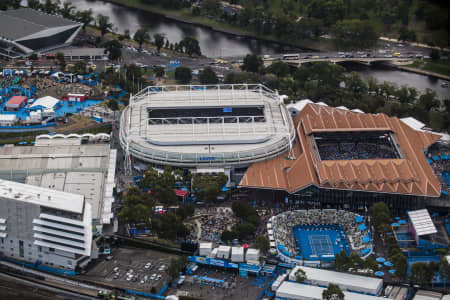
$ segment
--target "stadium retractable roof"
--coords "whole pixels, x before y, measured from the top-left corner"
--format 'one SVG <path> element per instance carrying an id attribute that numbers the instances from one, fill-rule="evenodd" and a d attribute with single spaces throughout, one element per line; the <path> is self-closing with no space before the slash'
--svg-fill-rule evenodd
<path id="1" fill-rule="evenodd" d="M 355 112 L 313 103 L 305 103 L 294 119 L 298 142 L 294 145 L 293 150 L 295 159 L 286 160 L 284 155 L 262 162 L 258 162 L 251 165 L 241 181 L 240 186 L 245 187 L 282 190 L 294 193 L 311 185 L 324 188 L 333 189 L 349 190 L 436 197 L 440 197 L 440 184 L 427 161 L 423 151 L 440 138 L 437 134 L 415 130 L 395 117 L 389 117 L 384 114 L 372 114 Z M 350 134 L 360 135 L 366 132 L 389 132 L 394 139 L 394 143 L 402 153 L 401 158 L 373 159 L 321 160 L 317 154 L 317 149 L 314 143 L 314 134 L 332 133 L 343 132 Z"/>
<path id="2" fill-rule="evenodd" d="M 420 236 L 437 233 L 437 230 L 431 218 L 427 209 L 420 209 L 422 210 L 410 211 L 409 210 L 408 215 L 411 222 L 417 235 Z"/>

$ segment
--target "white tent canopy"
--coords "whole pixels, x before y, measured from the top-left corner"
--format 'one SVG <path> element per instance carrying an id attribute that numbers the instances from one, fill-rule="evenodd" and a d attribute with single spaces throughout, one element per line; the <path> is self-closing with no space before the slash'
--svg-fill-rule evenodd
<path id="1" fill-rule="evenodd" d="M 437 230 L 431 218 L 427 209 L 420 209 L 422 210 L 410 211 L 409 210 L 408 215 L 411 222 L 417 235 L 417 236 L 421 236 L 431 234 L 437 233 Z"/>
<path id="2" fill-rule="evenodd" d="M 46 96 L 36 100 L 31 106 L 31 108 L 39 106 L 41 106 L 47 109 L 53 109 L 55 105 L 59 102 L 59 100 L 51 96 Z"/>

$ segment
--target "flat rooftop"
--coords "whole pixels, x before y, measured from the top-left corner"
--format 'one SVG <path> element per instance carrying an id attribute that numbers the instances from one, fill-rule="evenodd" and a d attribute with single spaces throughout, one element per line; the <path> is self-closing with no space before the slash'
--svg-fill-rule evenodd
<path id="1" fill-rule="evenodd" d="M 366 289 L 370 289 L 376 293 L 382 285 L 383 281 L 382 279 L 365 276 L 351 274 L 339 272 L 331 271 L 323 269 L 300 266 L 293 269 L 290 274 L 290 279 L 292 279 L 292 275 L 300 268 L 304 271 L 306 275 L 308 280 L 314 281 L 319 280 L 323 282 L 330 282 L 339 285 L 358 287 Z"/>
<path id="2" fill-rule="evenodd" d="M 92 208 L 92 218 L 97 219 L 101 217 L 101 206 L 103 195 L 104 174 L 100 172 L 69 172 L 67 173 L 49 173 L 37 175 L 31 175 L 26 178 L 26 183 L 34 186 L 38 186 L 64 192 L 76 194 L 84 196 L 87 202 L 91 204 Z"/>
<path id="3" fill-rule="evenodd" d="M 284 281 L 276 291 L 276 297 L 282 297 L 292 299 L 322 299 L 322 292 L 326 289 L 321 287 L 303 284 L 292 282 Z M 380 300 L 385 298 L 381 297 L 366 295 L 363 294 L 344 291 L 345 300 Z"/>
<path id="4" fill-rule="evenodd" d="M 56 170 L 61 169 L 68 170 L 95 169 L 95 170 L 108 168 L 108 158 L 110 149 L 108 144 L 90 144 L 86 145 L 61 145 L 49 147 L 45 146 L 0 147 L 0 178 L 2 173 L 8 173 L 17 171 L 44 170 Z"/>
<path id="5" fill-rule="evenodd" d="M 11 200 L 20 201 L 37 205 L 80 214 L 83 212 L 84 199 L 84 195 L 75 194 L 41 187 L 37 187 L 32 185 L 19 183 L 0 179 L 0 197 Z"/>

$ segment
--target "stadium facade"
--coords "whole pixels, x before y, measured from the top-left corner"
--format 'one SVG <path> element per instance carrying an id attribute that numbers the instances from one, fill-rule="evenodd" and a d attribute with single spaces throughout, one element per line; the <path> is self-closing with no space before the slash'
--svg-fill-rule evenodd
<path id="1" fill-rule="evenodd" d="M 288 153 L 295 137 L 295 131 L 288 111 L 277 93 L 261 85 L 239 84 L 225 85 L 176 86 L 148 87 L 130 98 L 130 103 L 121 114 L 120 142 L 123 149 L 133 157 L 156 166 L 172 166 L 193 169 L 203 169 L 246 168 L 252 163 L 276 157 L 283 153 Z"/>
<path id="2" fill-rule="evenodd" d="M 282 199 L 286 197 L 304 207 L 321 208 L 336 208 L 356 210 L 368 209 L 374 201 L 386 201 L 393 210 L 402 213 L 409 209 L 423 208 L 426 199 L 439 197 L 441 193 L 440 184 L 427 161 L 424 152 L 431 145 L 439 139 L 439 135 L 424 131 L 415 130 L 395 117 L 389 117 L 384 114 L 370 114 L 359 111 L 351 111 L 345 108 L 334 108 L 322 103 L 318 104 L 305 100 L 288 109 L 294 114 L 294 124 L 297 136 L 293 148 L 294 159 L 286 159 L 284 155 L 268 160 L 252 164 L 247 170 L 240 183 L 240 187 L 246 187 L 260 198 Z"/>
<path id="3" fill-rule="evenodd" d="M 35 10 L 28 8 L 23 8 L 15 10 L 0 11 L 0 55 L 9 58 L 16 58 L 28 55 L 34 52 L 40 52 L 70 45 L 73 40 L 82 28 L 82 24 L 69 20 L 63 18 L 59 16 L 51 15 Z"/>

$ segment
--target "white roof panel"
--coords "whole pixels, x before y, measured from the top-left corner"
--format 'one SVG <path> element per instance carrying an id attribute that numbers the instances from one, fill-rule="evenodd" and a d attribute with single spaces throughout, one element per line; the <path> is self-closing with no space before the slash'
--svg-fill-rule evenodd
<path id="1" fill-rule="evenodd" d="M 293 282 L 285 281 L 279 287 L 276 292 L 276 296 L 281 298 L 298 299 L 322 299 L 322 292 L 326 289 L 321 287 L 303 284 Z M 345 300 L 380 300 L 385 298 L 379 297 L 344 291 Z"/>
<path id="2" fill-rule="evenodd" d="M 78 213 L 82 213 L 84 202 L 84 196 L 55 190 L 26 184 L 3 180 L 0 179 L 0 197 L 12 200 L 25 202 L 47 207 Z"/>
<path id="3" fill-rule="evenodd" d="M 38 106 L 41 106 L 46 108 L 49 109 L 53 108 L 59 101 L 59 100 L 53 97 L 49 96 L 45 96 L 36 100 L 31 106 L 31 108 Z"/>
<path id="4" fill-rule="evenodd" d="M 409 210 L 408 215 L 417 235 L 420 236 L 437 233 L 437 230 L 429 214 L 427 209 L 420 209 L 422 210 L 410 211 Z"/>

